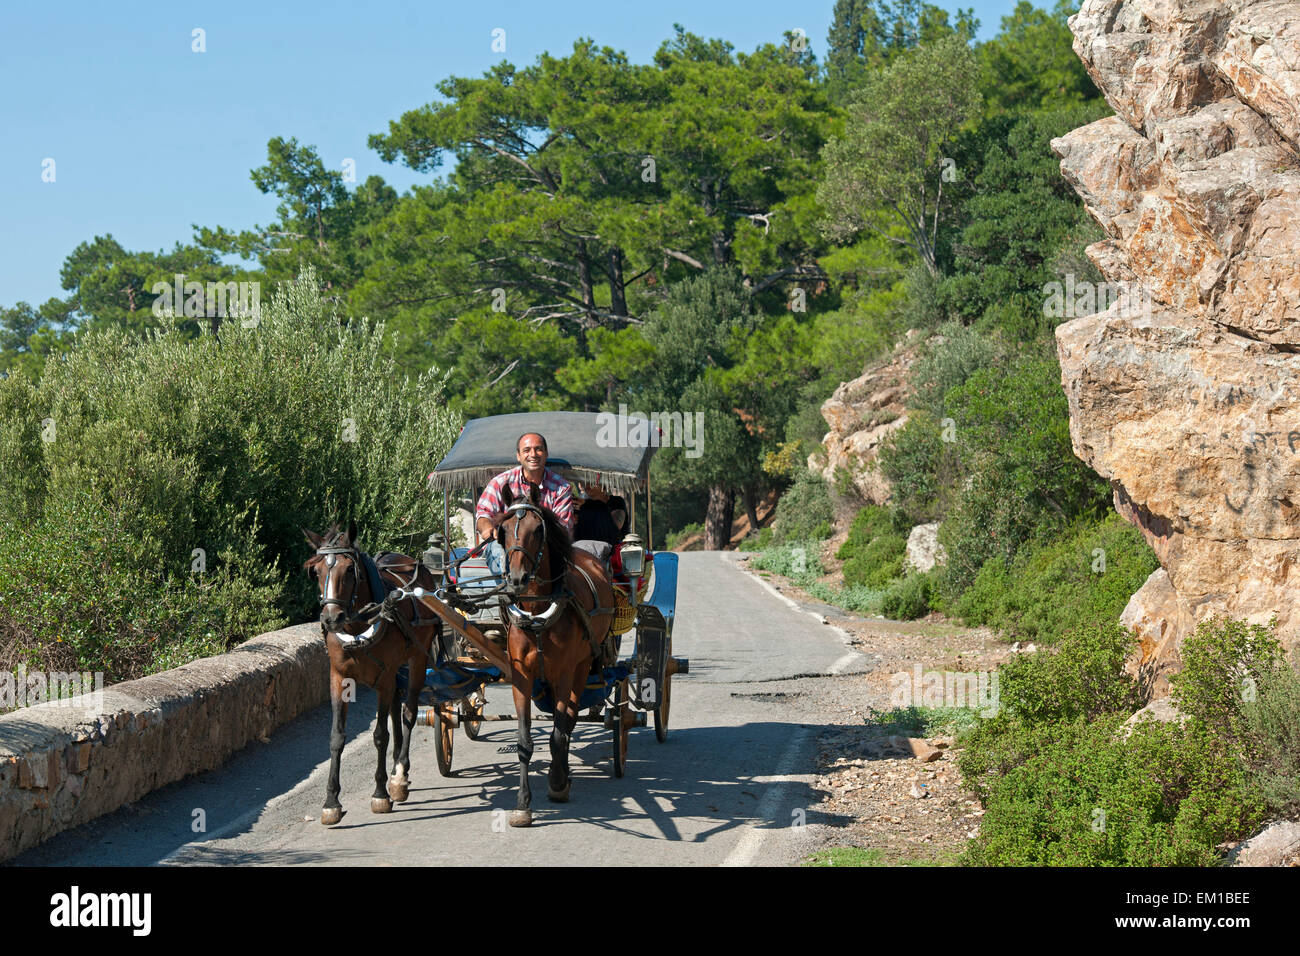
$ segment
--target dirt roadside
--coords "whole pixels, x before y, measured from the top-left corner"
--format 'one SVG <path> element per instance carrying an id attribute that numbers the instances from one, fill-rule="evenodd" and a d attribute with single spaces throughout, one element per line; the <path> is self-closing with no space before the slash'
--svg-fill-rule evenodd
<path id="1" fill-rule="evenodd" d="M 817 804 L 809 809 L 809 821 L 823 821 L 816 831 L 820 848 L 855 847 L 870 851 L 873 862 L 890 865 L 952 863 L 978 831 L 982 811 L 958 772 L 954 736 L 923 737 L 916 727 L 886 726 L 872 720 L 876 713 L 889 710 L 915 687 L 915 704 L 923 704 L 924 675 L 935 672 L 969 674 L 994 671 L 1014 652 L 989 629 L 964 627 L 935 615 L 913 622 L 891 621 L 848 612 L 819 602 L 778 574 L 749 570 L 744 560 L 741 566 L 788 598 L 847 633 L 850 645 L 873 660 L 870 673 L 815 678 L 805 692 L 816 697 L 820 729 L 817 744 Z M 908 690 L 899 692 L 905 680 Z"/>

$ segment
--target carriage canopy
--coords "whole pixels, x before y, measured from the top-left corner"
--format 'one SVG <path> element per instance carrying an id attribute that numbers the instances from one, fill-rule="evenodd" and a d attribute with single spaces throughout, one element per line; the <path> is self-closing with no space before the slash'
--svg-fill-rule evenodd
<path id="1" fill-rule="evenodd" d="M 503 415 L 471 420 L 465 426 L 455 444 L 430 475 L 431 488 L 444 491 L 485 485 L 496 475 L 517 465 L 516 442 L 521 435 L 534 431 L 546 439 L 549 469 L 574 482 L 599 483 L 608 491 L 621 494 L 633 493 L 644 487 L 651 459 L 657 447 L 657 432 L 646 419 L 603 413 L 569 412 L 535 412 Z"/>

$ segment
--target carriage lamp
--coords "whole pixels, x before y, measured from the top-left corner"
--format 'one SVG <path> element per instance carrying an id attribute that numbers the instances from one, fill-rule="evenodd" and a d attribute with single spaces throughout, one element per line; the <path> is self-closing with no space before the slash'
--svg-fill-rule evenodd
<path id="1" fill-rule="evenodd" d="M 625 538 L 620 547 L 619 555 L 623 573 L 630 576 L 638 576 L 643 573 L 645 552 L 640 538 L 635 534 L 628 534 Z"/>
<path id="2" fill-rule="evenodd" d="M 421 564 L 432 573 L 436 575 L 442 575 L 446 570 L 446 559 L 445 540 L 441 534 L 435 533 L 428 539 L 428 547 L 421 556 Z"/>

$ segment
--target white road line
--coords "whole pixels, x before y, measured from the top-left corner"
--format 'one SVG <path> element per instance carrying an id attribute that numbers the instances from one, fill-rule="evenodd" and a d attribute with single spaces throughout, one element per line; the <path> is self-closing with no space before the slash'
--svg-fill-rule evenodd
<path id="1" fill-rule="evenodd" d="M 784 785 L 812 779 L 806 775 L 792 775 L 792 771 L 809 735 L 808 728 L 801 728 L 795 734 L 782 757 L 775 775 L 769 778 L 769 786 L 760 800 L 755 813 L 760 825 L 747 824 L 737 844 L 724 860 L 722 866 L 747 866 L 753 863 L 768 834 L 775 829 L 785 831 L 789 825 L 776 818 L 784 797 Z"/>
<path id="2" fill-rule="evenodd" d="M 828 674 L 834 676 L 839 674 L 847 668 L 862 659 L 862 655 L 856 651 L 851 651 L 844 655 L 831 666 L 828 670 Z"/>
<path id="3" fill-rule="evenodd" d="M 837 634 L 845 646 L 851 646 L 852 636 L 843 629 L 831 623 L 822 615 L 812 610 L 804 608 L 795 601 L 777 590 L 767 581 L 739 562 L 725 557 L 728 552 L 718 552 L 723 562 L 736 567 L 753 580 L 763 587 L 766 591 L 798 612 L 807 614 Z M 836 675 L 853 662 L 863 656 L 859 651 L 853 650 L 846 654 L 835 663 L 828 672 L 831 675 Z"/>

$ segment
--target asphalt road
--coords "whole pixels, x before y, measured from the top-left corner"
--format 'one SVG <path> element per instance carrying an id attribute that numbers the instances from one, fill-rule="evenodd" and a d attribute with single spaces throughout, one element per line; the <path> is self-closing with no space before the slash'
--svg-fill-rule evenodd
<path id="1" fill-rule="evenodd" d="M 375 711 L 373 694 L 365 690 L 349 713 L 348 740 L 342 759 L 343 822 L 330 829 L 318 823 L 328 765 L 328 704 L 277 731 L 268 744 L 253 744 L 220 769 L 171 785 L 116 813 L 57 837 L 11 862 L 16 865 L 566 865 L 737 865 L 794 863 L 812 848 L 814 745 L 821 723 L 815 695 L 782 693 L 782 682 L 866 671 L 872 662 L 846 644 L 845 635 L 738 569 L 732 553 L 696 552 L 682 554 L 674 653 L 690 658 L 690 673 L 673 680 L 670 731 L 666 744 L 657 743 L 651 727 L 632 730 L 625 778 L 612 777 L 612 735 L 597 724 L 579 724 L 570 756 L 574 780 L 570 803 L 552 805 L 546 797 L 549 722 L 533 722 L 536 747 L 532 767 L 534 826 L 516 831 L 504 823 L 516 801 L 514 722 L 485 723 L 485 737 L 474 743 L 456 731 L 452 778 L 441 778 L 436 767 L 432 728 L 418 728 L 412 748 L 411 798 L 386 815 L 368 811 L 376 759 L 371 737 Z M 490 714 L 512 710 L 507 686 L 488 688 Z"/>

